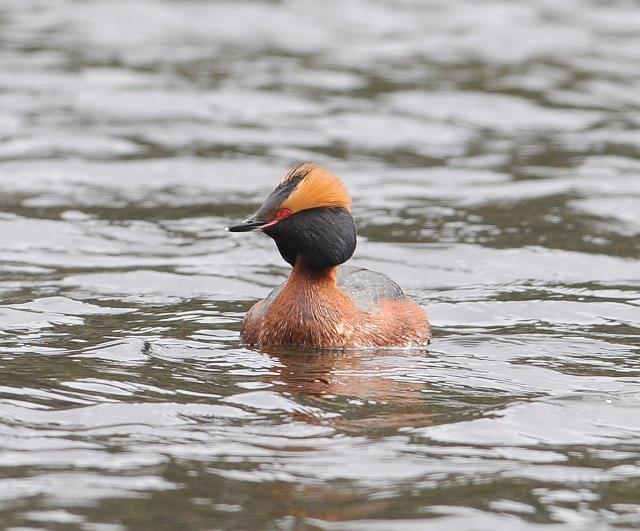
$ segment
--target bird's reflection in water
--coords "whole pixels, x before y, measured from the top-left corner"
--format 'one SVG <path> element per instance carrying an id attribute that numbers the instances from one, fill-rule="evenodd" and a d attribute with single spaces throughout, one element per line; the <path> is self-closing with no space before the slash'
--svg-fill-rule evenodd
<path id="1" fill-rule="evenodd" d="M 306 423 L 331 427 L 336 432 L 329 435 L 339 441 L 335 456 L 323 445 L 319 445 L 327 460 L 344 458 L 375 441 L 380 444 L 379 451 L 387 451 L 390 459 L 397 459 L 398 436 L 411 437 L 398 431 L 402 428 L 428 426 L 442 418 L 442 412 L 430 405 L 431 388 L 419 381 L 412 369 L 419 361 L 421 365 L 429 361 L 429 352 L 418 350 L 316 351 L 292 349 L 261 351 L 278 362 L 265 377 L 272 390 L 293 400 L 300 407 L 291 414 L 294 420 Z M 394 513 L 397 509 L 392 500 L 373 496 L 366 500 L 362 498 L 365 486 L 336 471 L 333 479 L 340 488 L 327 488 L 327 483 L 309 482 L 302 484 L 276 482 L 266 485 L 271 506 L 278 506 L 305 529 L 309 519 L 332 522 L 362 519 L 373 513 L 377 514 Z M 307 461 L 299 458 L 298 453 L 309 453 L 312 442 L 297 445 L 295 437 L 287 448 L 287 458 L 299 464 Z M 319 465 L 308 464 L 311 473 L 317 473 Z M 355 466 L 366 466 L 366 458 Z"/>
<path id="2" fill-rule="evenodd" d="M 359 432 L 373 430 L 391 430 L 403 427 L 427 426 L 433 424 L 440 413 L 437 408 L 432 411 L 428 403 L 430 391 L 424 383 L 413 382 L 405 376 L 411 369 L 412 362 L 418 359 L 423 362 L 428 356 L 428 352 L 421 350 L 394 351 L 390 350 L 342 351 L 322 351 L 283 350 L 266 352 L 278 360 L 280 366 L 278 374 L 269 376 L 269 382 L 302 404 L 320 406 L 321 411 L 334 413 L 327 421 L 332 426 L 346 432 Z"/>

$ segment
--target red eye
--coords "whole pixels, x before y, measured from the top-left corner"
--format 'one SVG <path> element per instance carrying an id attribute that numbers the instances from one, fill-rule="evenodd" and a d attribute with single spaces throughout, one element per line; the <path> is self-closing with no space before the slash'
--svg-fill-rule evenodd
<path id="1" fill-rule="evenodd" d="M 281 208 L 283 209 L 278 210 L 273 219 L 261 227 L 261 230 L 271 227 L 280 221 L 291 216 L 292 212 L 291 210 L 286 208 Z"/>
<path id="2" fill-rule="evenodd" d="M 275 219 L 279 220 L 284 219 L 288 217 L 292 214 L 291 210 L 286 208 L 281 208 L 276 214 Z"/>

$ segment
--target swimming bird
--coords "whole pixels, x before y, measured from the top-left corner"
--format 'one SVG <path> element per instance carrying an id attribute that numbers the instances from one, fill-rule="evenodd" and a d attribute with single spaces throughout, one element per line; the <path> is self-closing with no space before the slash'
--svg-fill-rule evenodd
<path id="1" fill-rule="evenodd" d="M 359 267 L 339 266 L 351 258 L 356 247 L 356 225 L 350 211 L 351 199 L 343 182 L 335 175 L 321 166 L 308 162 L 295 165 L 269 195 L 253 216 L 227 229 L 232 232 L 259 230 L 274 240 L 283 259 L 293 267 L 288 279 L 250 309 L 242 322 L 241 339 L 248 346 L 267 347 L 295 346 L 331 349 L 354 349 L 400 347 L 426 347 L 432 338 L 427 314 L 414 300 L 406 296 L 398 285 L 383 274 Z"/>

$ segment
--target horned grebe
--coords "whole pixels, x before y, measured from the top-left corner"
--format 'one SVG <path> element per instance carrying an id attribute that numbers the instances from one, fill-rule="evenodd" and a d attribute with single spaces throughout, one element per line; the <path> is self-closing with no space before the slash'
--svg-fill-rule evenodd
<path id="1" fill-rule="evenodd" d="M 311 163 L 302 163 L 292 168 L 266 199 L 264 203 L 252 217 L 228 229 L 231 233 L 259 229 L 274 240 L 282 257 L 294 268 L 288 279 L 250 309 L 242 322 L 241 339 L 246 345 L 264 347 L 299 346 L 315 348 L 354 349 L 377 347 L 425 347 L 430 343 L 431 331 L 426 313 L 414 300 L 406 296 L 398 285 L 383 274 L 362 268 L 345 266 L 337 268 L 352 256 L 356 246 L 356 225 L 350 213 L 351 200 L 342 180 L 322 167 Z"/>

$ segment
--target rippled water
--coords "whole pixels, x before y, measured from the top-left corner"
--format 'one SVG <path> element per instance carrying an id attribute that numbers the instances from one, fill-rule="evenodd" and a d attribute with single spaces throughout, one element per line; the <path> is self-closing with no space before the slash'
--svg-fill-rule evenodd
<path id="1" fill-rule="evenodd" d="M 640 528 L 640 12 L 633 1 L 377 1 L 273 2 L 4 0 L 0 5 L 0 505 L 3 528 L 114 530 L 127 529 L 417 529 L 494 530 Z M 430 352 L 324 354 L 260 352 L 240 347 L 237 334 L 243 313 L 289 272 L 268 238 L 224 233 L 223 227 L 251 212 L 292 161 L 321 162 L 344 178 L 352 192 L 361 237 L 352 263 L 385 272 L 421 302 L 431 315 L 435 336 Z"/>

